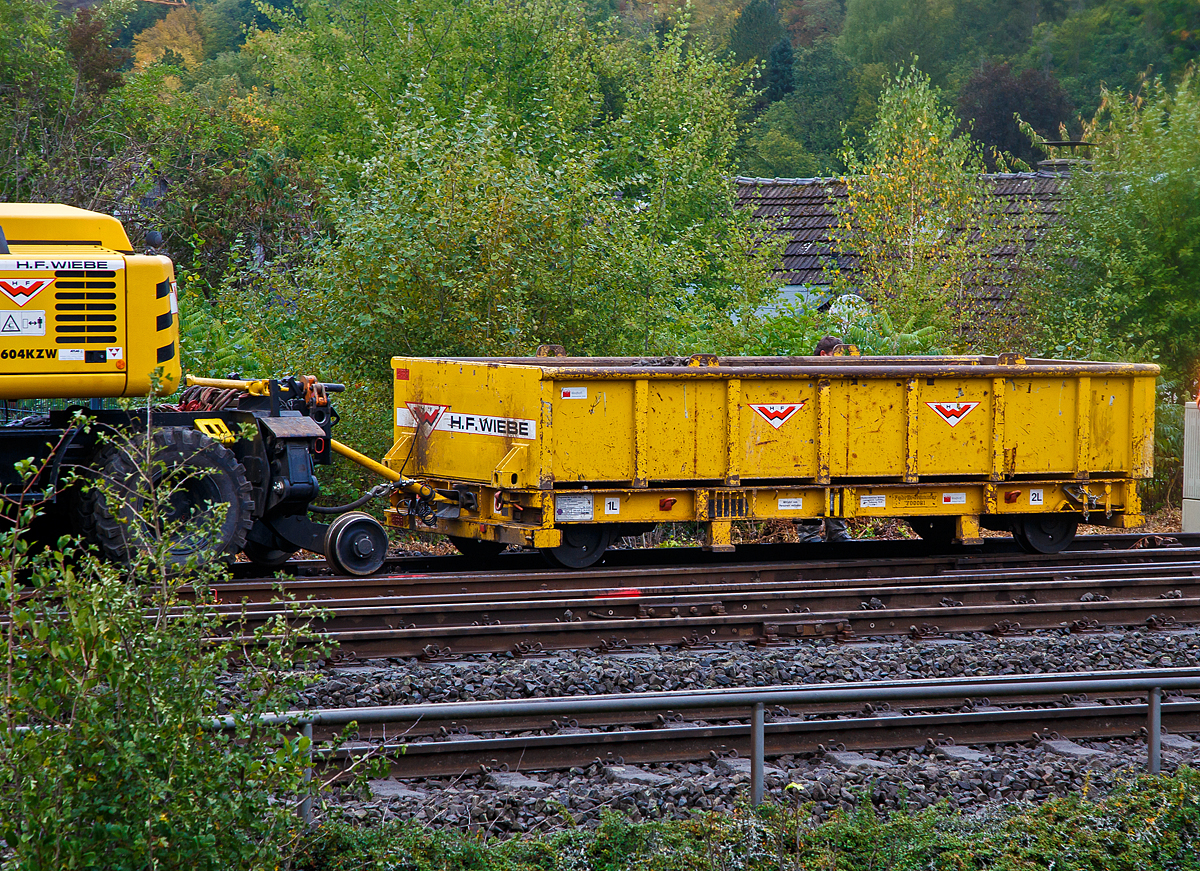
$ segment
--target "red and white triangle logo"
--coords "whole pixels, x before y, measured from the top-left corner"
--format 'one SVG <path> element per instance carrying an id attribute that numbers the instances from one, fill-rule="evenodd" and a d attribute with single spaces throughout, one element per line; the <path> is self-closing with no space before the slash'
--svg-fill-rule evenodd
<path id="1" fill-rule="evenodd" d="M 443 415 L 448 409 L 449 405 L 432 405 L 410 402 L 406 402 L 407 409 L 413 421 L 412 425 L 416 427 L 425 427 L 430 431 L 435 430 Z"/>
<path id="2" fill-rule="evenodd" d="M 925 402 L 929 407 L 950 426 L 954 427 L 960 422 L 976 407 L 981 403 L 977 402 Z"/>
<path id="3" fill-rule="evenodd" d="M 775 404 L 749 404 L 751 408 L 774 428 L 778 429 L 806 405 L 807 399 L 799 402 Z"/>
<path id="4" fill-rule="evenodd" d="M 40 292 L 54 282 L 54 278 L 15 279 L 14 278 L 0 279 L 0 290 L 19 306 L 23 306 Z"/>

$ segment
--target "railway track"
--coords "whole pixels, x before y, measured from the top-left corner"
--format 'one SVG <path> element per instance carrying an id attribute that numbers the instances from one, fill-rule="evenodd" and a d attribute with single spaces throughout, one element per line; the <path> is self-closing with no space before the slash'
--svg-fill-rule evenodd
<path id="1" fill-rule="evenodd" d="M 428 705 L 418 720 L 376 721 L 359 729 L 359 740 L 323 757 L 326 765 L 347 767 L 363 753 L 386 753 L 394 778 L 457 777 L 483 770 L 535 771 L 585 767 L 592 764 L 638 764 L 693 761 L 719 757 L 749 757 L 753 725 L 746 708 L 715 704 L 674 714 L 654 715 L 663 707 L 651 698 L 643 712 L 587 713 L 568 719 L 536 713 L 536 699 L 521 705 L 497 703 L 497 709 L 508 708 L 504 716 L 465 720 L 453 714 L 462 705 Z M 904 749 L 930 744 L 958 746 L 1038 741 L 1051 738 L 1104 739 L 1145 737 L 1149 708 L 1143 692 L 1105 690 L 1094 698 L 1040 693 L 1035 685 L 1016 704 L 994 705 L 987 700 L 930 691 L 932 698 L 911 697 L 896 709 L 844 702 L 802 705 L 800 711 L 777 706 L 768 710 L 763 729 L 764 753 L 767 758 L 832 750 L 849 751 Z M 1200 698 L 1180 694 L 1162 699 L 1161 724 L 1169 732 L 1196 732 L 1200 718 Z M 571 698 L 544 700 L 560 708 L 571 703 Z M 1019 678 L 1023 681 L 1054 680 L 1054 675 Z M 922 681 L 907 684 L 919 695 Z M 315 730 L 318 741 L 331 730 Z M 832 685 L 811 690 L 839 690 Z M 354 710 L 338 712 L 352 717 Z M 584 697 L 593 700 L 619 697 Z"/>
<path id="2" fill-rule="evenodd" d="M 401 577 L 372 579 L 366 590 L 361 579 L 305 580 L 287 587 L 294 595 L 321 594 L 328 615 L 320 625 L 339 645 L 341 658 L 450 657 L 481 653 L 529 654 L 556 649 L 614 649 L 650 645 L 706 645 L 736 642 L 783 644 L 818 638 L 930 637 L 961 632 L 1019 633 L 1042 628 L 1084 633 L 1118 625 L 1167 629 L 1200 622 L 1200 548 L 1182 547 L 1157 550 L 1080 552 L 1067 559 L 1032 561 L 1015 554 L 990 556 L 938 567 L 936 574 L 912 574 L 930 565 L 919 559 L 901 566 L 884 565 L 899 576 L 883 581 L 868 576 L 881 568 L 877 562 L 786 562 L 662 568 L 638 566 L 556 574 L 553 589 L 542 572 L 422 576 L 407 590 Z M 249 628 L 288 612 L 280 604 L 254 601 L 220 606 Z M 221 593 L 247 591 L 245 583 Z"/>

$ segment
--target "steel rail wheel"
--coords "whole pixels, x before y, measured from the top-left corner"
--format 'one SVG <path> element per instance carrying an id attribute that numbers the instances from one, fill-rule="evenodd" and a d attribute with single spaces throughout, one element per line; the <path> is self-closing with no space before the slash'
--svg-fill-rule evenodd
<path id="1" fill-rule="evenodd" d="M 355 576 L 367 576 L 373 574 L 381 568 L 386 557 L 388 546 L 387 531 L 372 516 L 363 512 L 349 512 L 338 517 L 330 524 L 325 537 L 326 558 L 336 570 Z"/>
<path id="2" fill-rule="evenodd" d="M 600 561 L 613 538 L 613 528 L 606 524 L 567 525 L 562 529 L 563 543 L 555 548 L 542 548 L 541 552 L 550 564 L 558 567 L 579 569 L 592 566 Z"/>
<path id="3" fill-rule="evenodd" d="M 1075 517 L 1067 515 L 1048 514 L 1028 517 L 1014 523 L 1013 532 L 1014 538 L 1025 551 L 1031 553 L 1052 554 L 1061 552 L 1074 540 L 1079 522 Z"/>

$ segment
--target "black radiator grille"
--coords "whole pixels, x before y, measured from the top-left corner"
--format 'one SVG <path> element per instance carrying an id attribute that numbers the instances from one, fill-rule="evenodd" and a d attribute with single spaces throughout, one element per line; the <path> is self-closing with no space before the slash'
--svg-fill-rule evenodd
<path id="1" fill-rule="evenodd" d="M 87 271 L 61 270 L 56 273 L 56 289 L 53 322 L 55 326 L 55 342 L 59 345 L 115 345 L 117 341 L 117 287 L 115 271 L 91 270 Z"/>

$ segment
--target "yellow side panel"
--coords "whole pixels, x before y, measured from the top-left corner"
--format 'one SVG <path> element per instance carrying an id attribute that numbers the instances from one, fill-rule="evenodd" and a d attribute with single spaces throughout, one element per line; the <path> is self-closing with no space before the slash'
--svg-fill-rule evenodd
<path id="1" fill-rule="evenodd" d="M 890 380 L 841 380 L 832 382 L 830 474 L 835 478 L 849 476 L 859 477 L 896 476 L 904 467 L 904 437 L 906 430 L 906 416 L 903 395 L 903 383 Z"/>
<path id="2" fill-rule="evenodd" d="M 994 406 L 990 379 L 937 378 L 918 380 L 913 402 L 916 419 L 917 470 L 920 476 L 940 476 L 957 475 L 986 476 L 991 470 L 992 430 L 994 422 Z"/>
<path id="3" fill-rule="evenodd" d="M 468 481 L 490 482 L 500 466 L 518 479 L 504 481 L 506 487 L 537 487 L 539 475 L 538 437 L 545 432 L 541 412 L 541 385 L 539 369 L 483 363 L 470 363 L 393 357 L 395 376 L 394 434 L 397 441 L 417 435 L 403 463 L 405 474 L 443 476 Z"/>
<path id="4" fill-rule="evenodd" d="M 592 380 L 585 382 L 561 381 L 552 383 L 551 401 L 553 405 L 553 473 L 555 481 L 619 481 L 632 480 L 634 476 L 634 382 L 626 380 Z"/>
<path id="5" fill-rule="evenodd" d="M 1058 473 L 1074 470 L 1078 435 L 1076 425 L 1076 378 L 1025 379 L 1016 378 L 1005 380 L 1005 456 L 1004 465 L 1007 476 Z"/>
<path id="6" fill-rule="evenodd" d="M 815 382 L 807 378 L 783 381 L 742 381 L 741 425 L 742 448 L 745 452 L 740 472 L 743 479 L 786 478 L 816 478 L 817 403 Z"/>

